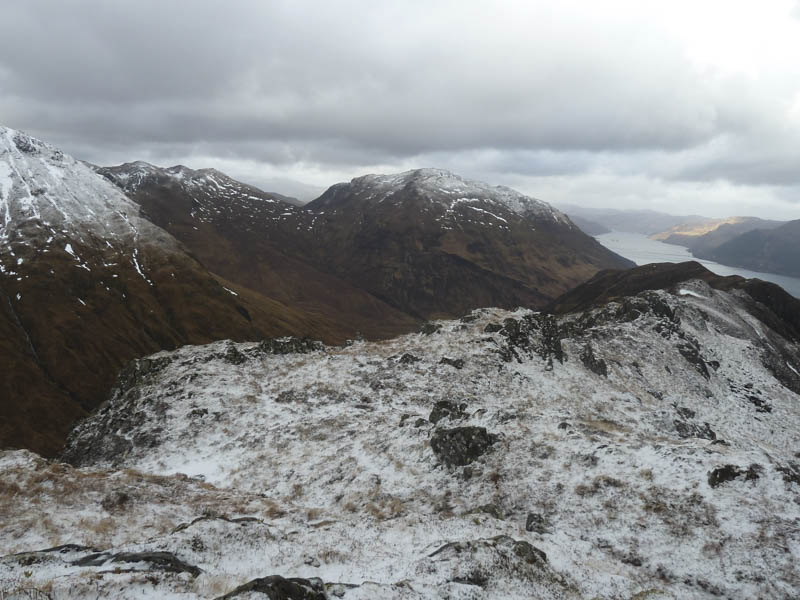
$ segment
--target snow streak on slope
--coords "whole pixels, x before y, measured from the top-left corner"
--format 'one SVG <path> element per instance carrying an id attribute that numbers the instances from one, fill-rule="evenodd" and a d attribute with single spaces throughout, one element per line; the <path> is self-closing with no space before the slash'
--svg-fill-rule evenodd
<path id="1" fill-rule="evenodd" d="M 132 198 L 143 188 L 150 190 L 158 188 L 182 188 L 192 200 L 190 216 L 199 223 L 214 223 L 232 219 L 245 222 L 249 230 L 263 230 L 276 222 L 286 222 L 304 230 L 310 228 L 303 219 L 304 211 L 298 207 L 287 202 L 285 197 L 267 192 L 233 179 L 214 169 L 193 170 L 181 165 L 162 168 L 140 161 L 110 167 L 95 167 L 96 171 L 111 181 Z"/>
<path id="2" fill-rule="evenodd" d="M 34 558 L 31 580 L 77 598 L 87 578 L 104 573 L 96 585 L 106 595 L 120 584 L 135 590 L 155 589 L 164 597 L 213 597 L 253 578 L 275 575 L 323 579 L 331 596 L 349 598 L 792 598 L 800 595 L 800 533 L 799 398 L 772 375 L 778 355 L 800 370 L 799 349 L 747 314 L 739 292 L 725 293 L 695 281 L 681 284 L 682 296 L 654 291 L 560 320 L 527 311 L 480 310 L 459 321 L 433 323 L 422 334 L 340 348 L 320 348 L 293 341 L 187 347 L 137 362 L 124 372 L 112 401 L 77 429 L 67 456 L 85 468 L 62 467 L 60 478 L 91 480 L 95 496 L 75 490 L 74 507 L 25 482 L 19 494 L 36 497 L 36 511 L 4 523 L 0 535 L 11 552 L 73 542 L 114 552 L 89 561 L 86 548 L 0 559 L 0 576 L 12 580 Z M 132 560 L 133 553 L 165 551 L 201 573 L 165 574 L 150 562 Z M 31 465 L 25 453 L 6 453 L 1 462 L 23 482 L 52 467 Z M 174 490 L 166 504 L 158 505 L 146 481 Z M 80 518 L 105 521 L 102 531 L 78 525 Z M 49 525 L 38 524 L 36 514 L 53 515 Z M 185 528 L 193 508 L 200 520 Z"/>

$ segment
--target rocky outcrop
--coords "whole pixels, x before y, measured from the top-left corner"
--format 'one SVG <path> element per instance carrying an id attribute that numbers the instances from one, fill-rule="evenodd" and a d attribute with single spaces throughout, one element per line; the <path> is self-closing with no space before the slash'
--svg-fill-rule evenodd
<path id="1" fill-rule="evenodd" d="M 219 596 L 217 600 L 225 600 L 242 596 L 252 598 L 254 594 L 266 597 L 270 600 L 327 600 L 328 596 L 325 591 L 325 587 L 320 579 L 285 578 L 276 575 L 252 580 L 240 586 L 223 596 Z"/>

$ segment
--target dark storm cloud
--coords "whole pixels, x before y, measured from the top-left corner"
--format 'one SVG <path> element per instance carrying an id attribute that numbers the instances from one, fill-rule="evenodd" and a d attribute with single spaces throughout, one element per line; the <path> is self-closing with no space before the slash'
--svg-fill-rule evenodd
<path id="1" fill-rule="evenodd" d="M 697 105 L 685 92 L 691 82 L 677 63 L 664 56 L 651 57 L 657 64 L 642 68 L 625 57 L 638 48 L 602 47 L 603 55 L 590 62 L 578 51 L 551 56 L 551 40 L 535 41 L 518 34 L 506 41 L 490 24 L 469 19 L 488 16 L 461 8 L 461 19 L 439 20 L 432 31 L 414 20 L 427 14 L 411 3 L 411 11 L 376 11 L 363 4 L 352 11 L 319 7 L 303 10 L 290 3 L 109 2 L 21 2 L 3 19 L 1 45 L 7 90 L 14 94 L 3 107 L 46 129 L 74 124 L 75 132 L 100 141 L 121 136 L 132 141 L 274 139 L 347 139 L 392 155 L 477 147 L 542 147 L 561 149 L 682 147 L 702 141 L 715 132 L 715 110 Z M 647 74 L 650 66 L 658 66 L 658 74 Z"/>
<path id="2" fill-rule="evenodd" d="M 559 175 L 609 168 L 621 174 L 637 171 L 664 178 L 700 180 L 721 178 L 755 184 L 800 182 L 800 174 L 783 167 L 792 155 L 755 151 L 737 160 L 728 152 L 758 143 L 792 150 L 798 141 L 797 124 L 776 126 L 774 113 L 788 97 L 756 92 L 757 86 L 738 76 L 721 76 L 688 56 L 685 38 L 648 12 L 649 2 L 600 7 L 578 2 L 498 4 L 487 2 L 316 3 L 243 1 L 214 2 L 90 1 L 37 0 L 4 7 L 0 30 L 0 113 L 3 122 L 48 139 L 84 158 L 101 163 L 124 157 L 166 161 L 192 155 L 261 162 L 277 167 L 307 163 L 341 173 L 361 165 L 397 165 L 428 158 L 455 167 L 468 165 L 472 172 Z M 647 165 L 652 156 L 662 156 L 662 165 Z M 721 139 L 735 141 L 727 147 L 716 142 Z"/>

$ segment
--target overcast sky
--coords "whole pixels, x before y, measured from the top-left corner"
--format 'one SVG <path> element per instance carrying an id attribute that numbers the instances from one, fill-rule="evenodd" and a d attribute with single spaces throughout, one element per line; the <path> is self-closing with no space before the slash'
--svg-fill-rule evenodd
<path id="1" fill-rule="evenodd" d="M 362 174 L 434 166 L 493 183 L 509 185 L 546 201 L 594 206 L 641 207 L 675 213 L 800 218 L 800 4 L 797 0 L 589 1 L 325 1 L 12 0 L 4 3 L 0 23 L 0 122 L 56 144 L 77 157 L 104 165 L 140 159 L 163 165 L 214 166 L 237 178 L 263 185 L 282 177 L 324 187 Z"/>

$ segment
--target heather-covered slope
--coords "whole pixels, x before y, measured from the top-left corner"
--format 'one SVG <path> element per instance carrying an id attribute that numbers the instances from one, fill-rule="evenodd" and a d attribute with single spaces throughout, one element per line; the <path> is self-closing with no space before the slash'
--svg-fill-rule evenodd
<path id="1" fill-rule="evenodd" d="M 315 316 L 326 325 L 327 333 L 315 333 L 316 337 L 332 343 L 340 343 L 359 334 L 372 338 L 388 337 L 415 329 L 419 324 L 418 320 L 380 300 L 371 294 L 314 265 L 309 259 L 317 241 L 311 232 L 315 217 L 304 210 L 286 202 L 284 197 L 262 191 L 232 179 L 213 169 L 193 170 L 180 166 L 163 169 L 139 162 L 96 170 L 118 186 L 141 207 L 145 216 L 181 241 L 198 260 L 211 271 L 269 298 Z"/>
<path id="2" fill-rule="evenodd" d="M 434 322 L 424 333 L 337 349 L 289 340 L 260 344 L 219 343 L 158 354 L 130 365 L 109 403 L 76 430 L 64 458 L 81 467 L 43 462 L 24 452 L 2 454 L 0 464 L 17 486 L 0 495 L 0 509 L 9 517 L 0 524 L 0 539 L 11 554 L 0 560 L 0 584 L 11 590 L 18 581 L 66 597 L 150 594 L 162 597 L 220 597 L 246 584 L 267 594 L 277 586 L 305 588 L 310 598 L 793 598 L 800 594 L 798 518 L 800 402 L 783 375 L 800 371 L 799 347 L 752 314 L 742 289 L 718 290 L 697 279 L 680 282 L 674 291 L 645 291 L 583 312 L 553 317 L 525 311 L 479 310 L 459 321 Z M 42 552 L 31 552 L 63 544 L 78 544 Z"/>
<path id="3" fill-rule="evenodd" d="M 190 256 L 172 236 L 143 218 L 137 205 L 87 166 L 40 141 L 10 129 L 0 128 L 0 333 L 0 362 L 0 446 L 24 446 L 49 455 L 59 450 L 74 419 L 104 400 L 120 368 L 131 359 L 162 349 L 226 338 L 248 340 L 289 333 L 326 335 L 324 324 L 290 307 L 266 299 L 217 278 Z"/>
<path id="4" fill-rule="evenodd" d="M 539 306 L 604 268 L 624 268 L 632 265 L 582 232 L 564 215 L 547 204 L 509 189 L 467 180 L 443 170 L 423 169 L 392 175 L 369 175 L 335 186 L 305 207 L 316 216 L 312 233 L 323 242 L 318 246 L 317 261 L 339 276 L 414 315 L 425 317 L 454 316 L 480 306 Z"/>

